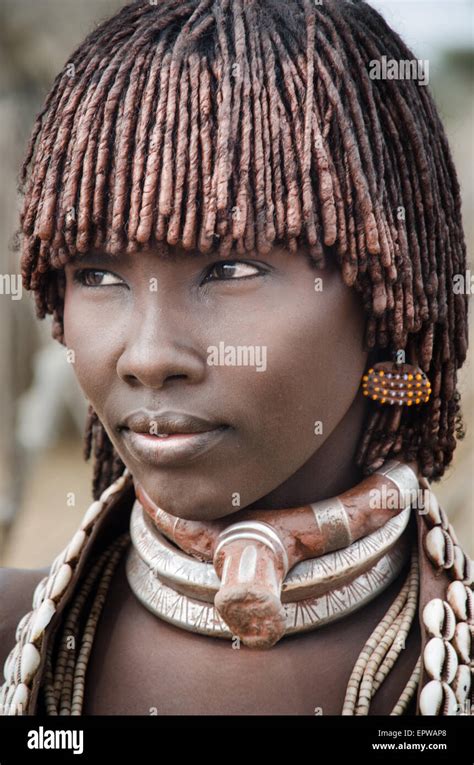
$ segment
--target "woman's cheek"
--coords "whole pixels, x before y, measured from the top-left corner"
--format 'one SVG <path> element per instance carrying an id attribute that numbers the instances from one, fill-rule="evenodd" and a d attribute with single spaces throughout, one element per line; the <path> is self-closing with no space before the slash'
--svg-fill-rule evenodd
<path id="1" fill-rule="evenodd" d="M 310 447 L 319 448 L 346 413 L 357 394 L 366 359 L 366 353 L 362 348 L 363 317 L 359 321 L 359 306 L 350 301 L 336 313 L 331 300 L 326 300 L 320 296 L 318 304 L 303 298 L 299 303 L 299 312 L 294 311 L 294 302 L 288 309 L 286 320 L 279 320 L 273 323 L 273 335 L 268 351 L 268 384 L 261 394 L 273 402 L 271 418 L 281 427 L 280 432 L 297 432 L 306 449 Z"/>
<path id="2" fill-rule="evenodd" d="M 79 349 L 76 359 L 75 373 L 79 384 L 96 411 L 99 413 L 102 408 L 102 402 L 105 398 L 110 384 L 109 376 L 106 368 L 104 364 L 99 363 L 99 358 L 89 352 L 85 349 Z"/>
<path id="3" fill-rule="evenodd" d="M 113 380 L 114 360 L 119 352 L 117 340 L 119 335 L 119 329 L 116 323 L 115 328 L 107 326 L 105 311 L 98 311 L 84 305 L 79 306 L 72 300 L 65 304 L 64 319 L 65 340 L 68 351 L 73 351 L 71 358 L 75 374 L 79 384 L 86 396 L 96 408 L 100 410 L 100 404 Z"/>

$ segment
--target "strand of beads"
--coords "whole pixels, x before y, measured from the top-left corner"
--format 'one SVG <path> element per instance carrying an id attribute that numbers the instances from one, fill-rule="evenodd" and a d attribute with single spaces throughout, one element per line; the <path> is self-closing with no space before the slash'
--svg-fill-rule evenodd
<path id="1" fill-rule="evenodd" d="M 414 544 L 412 550 L 410 570 L 400 591 L 385 615 L 367 640 L 355 664 L 348 682 L 342 711 L 342 715 L 368 715 L 371 700 L 393 666 L 404 647 L 406 638 L 409 633 L 417 608 L 419 585 L 419 568 L 416 544 Z M 391 714 L 403 715 L 416 689 L 420 675 L 418 662 Z"/>
<path id="2" fill-rule="evenodd" d="M 79 591 L 73 601 L 63 627 L 55 664 L 53 669 L 53 645 L 48 648 L 44 692 L 47 714 L 69 716 L 82 715 L 85 687 L 85 677 L 93 643 L 99 620 L 114 573 L 126 547 L 130 544 L 130 536 L 128 530 L 115 540 L 99 557 L 92 565 Z M 94 599 L 88 610 L 87 604 L 91 592 L 95 593 Z M 80 637 L 80 623 L 86 624 Z"/>

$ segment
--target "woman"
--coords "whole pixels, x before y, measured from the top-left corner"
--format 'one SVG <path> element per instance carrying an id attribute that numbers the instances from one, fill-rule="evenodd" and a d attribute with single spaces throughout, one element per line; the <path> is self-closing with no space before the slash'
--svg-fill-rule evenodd
<path id="1" fill-rule="evenodd" d="M 459 189 L 444 131 L 424 82 L 371 78 L 371 63 L 387 56 L 400 62 L 414 57 L 376 11 L 364 3 L 264 0 L 159 0 L 129 4 L 90 34 L 58 75 L 34 128 L 23 169 L 22 272 L 25 286 L 34 292 L 38 316 L 53 315 L 53 336 L 64 345 L 89 404 L 85 456 L 94 455 L 93 498 L 77 533 L 47 571 L 4 574 L 4 682 L 0 698 L 6 714 L 464 714 L 469 710 L 472 567 L 427 482 L 439 480 L 450 463 L 461 426 L 456 373 L 467 355 L 466 296 L 453 291 L 452 279 L 466 270 Z"/>

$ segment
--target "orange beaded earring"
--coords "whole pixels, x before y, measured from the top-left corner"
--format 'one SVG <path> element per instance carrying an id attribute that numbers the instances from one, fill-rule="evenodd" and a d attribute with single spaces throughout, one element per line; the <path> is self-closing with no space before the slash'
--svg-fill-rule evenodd
<path id="1" fill-rule="evenodd" d="M 421 369 L 410 364 L 391 362 L 382 362 L 374 365 L 362 378 L 362 394 L 381 404 L 413 406 L 428 402 L 431 392 L 431 385 L 426 375 Z"/>

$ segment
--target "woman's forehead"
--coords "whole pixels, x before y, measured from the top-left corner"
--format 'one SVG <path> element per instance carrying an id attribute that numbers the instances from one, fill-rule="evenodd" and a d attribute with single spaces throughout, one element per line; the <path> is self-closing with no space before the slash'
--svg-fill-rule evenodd
<path id="1" fill-rule="evenodd" d="M 91 262 L 105 266 L 111 267 L 118 264 L 132 268 L 134 264 L 143 260 L 172 263 L 190 263 L 198 261 L 204 263 L 213 261 L 221 257 L 215 252 L 201 252 L 196 249 L 190 251 L 178 246 L 161 243 L 143 248 L 135 252 L 128 252 L 124 248 L 113 254 L 100 249 L 92 249 L 84 253 L 77 253 L 69 258 L 66 267 L 75 267 L 82 264 Z M 237 258 L 235 253 L 231 252 L 222 258 L 230 260 Z M 267 255 L 270 257 L 274 256 L 274 249 Z"/>
<path id="2" fill-rule="evenodd" d="M 73 255 L 68 259 L 67 266 L 76 266 L 91 261 L 105 265 L 111 265 L 121 263 L 131 265 L 140 258 L 153 259 L 179 263 L 184 262 L 194 262 L 198 259 L 201 263 L 210 262 L 220 259 L 235 260 L 244 257 L 234 249 L 222 255 L 218 251 L 202 252 L 197 249 L 187 250 L 181 246 L 158 242 L 151 246 L 145 247 L 136 252 L 131 253 L 124 249 L 113 254 L 99 248 L 93 248 L 86 252 Z M 275 243 L 264 256 L 266 260 L 275 260 L 292 255 L 284 243 Z M 263 258 L 256 249 L 245 254 L 246 259 L 256 259 Z M 297 254 L 308 256 L 309 252 L 308 247 L 303 244 L 297 249 Z"/>

